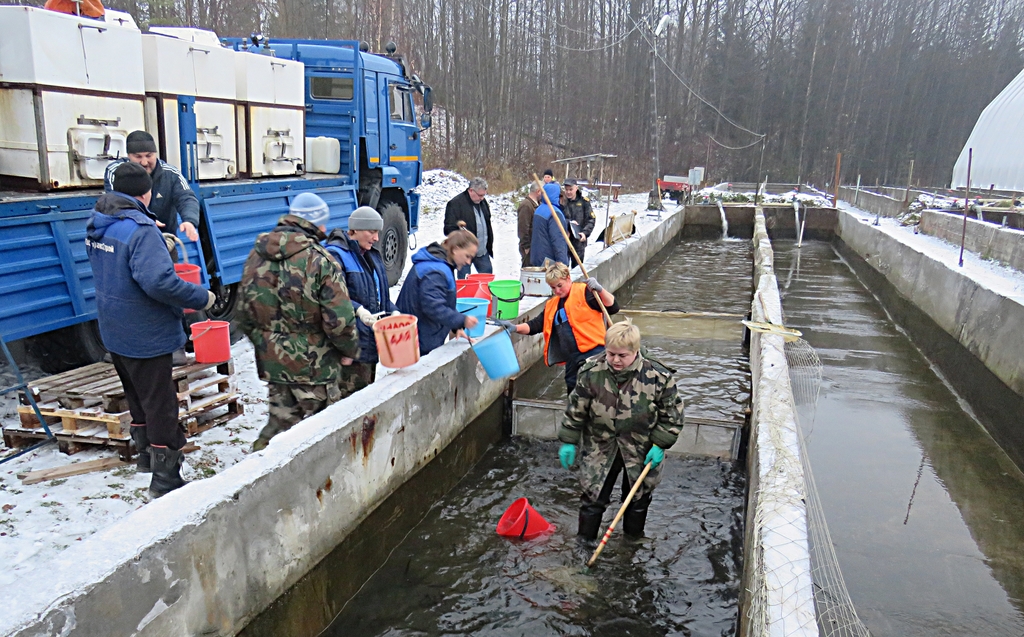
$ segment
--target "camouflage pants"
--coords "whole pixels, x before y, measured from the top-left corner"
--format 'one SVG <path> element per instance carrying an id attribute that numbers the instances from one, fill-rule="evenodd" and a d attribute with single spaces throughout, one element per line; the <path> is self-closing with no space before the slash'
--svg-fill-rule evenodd
<path id="1" fill-rule="evenodd" d="M 267 440 L 280 433 L 289 429 L 298 422 L 321 411 L 343 397 L 336 384 L 311 385 L 307 384 L 290 385 L 270 382 L 268 386 L 269 415 L 267 424 L 259 434 L 259 438 Z"/>
<path id="2" fill-rule="evenodd" d="M 373 383 L 375 378 L 377 363 L 367 363 L 353 362 L 351 365 L 343 366 L 339 381 L 339 386 L 342 397 L 347 397 Z"/>

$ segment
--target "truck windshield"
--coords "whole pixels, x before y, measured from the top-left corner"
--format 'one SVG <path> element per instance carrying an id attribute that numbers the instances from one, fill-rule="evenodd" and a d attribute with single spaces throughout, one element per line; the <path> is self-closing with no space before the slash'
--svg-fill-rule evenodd
<path id="1" fill-rule="evenodd" d="M 310 78 L 310 93 L 313 98 L 318 99 L 341 100 L 351 101 L 354 96 L 354 80 L 350 77 L 344 77 L 314 76 Z"/>

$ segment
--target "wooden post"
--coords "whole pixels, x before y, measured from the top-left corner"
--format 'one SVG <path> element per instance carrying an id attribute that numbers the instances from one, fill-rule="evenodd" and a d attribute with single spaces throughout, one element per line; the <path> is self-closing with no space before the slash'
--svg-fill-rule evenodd
<path id="1" fill-rule="evenodd" d="M 905 205 L 909 203 L 909 192 L 911 188 L 912 180 L 914 169 L 914 160 L 911 159 L 909 167 L 907 187 L 905 191 L 905 195 L 904 202 Z"/>
<path id="2" fill-rule="evenodd" d="M 858 202 L 859 197 L 859 193 L 861 182 L 861 174 L 858 173 L 857 181 L 854 198 L 853 205 L 856 206 Z"/>
<path id="3" fill-rule="evenodd" d="M 838 208 L 839 192 L 839 185 L 841 173 L 841 160 L 842 154 L 837 152 L 835 173 L 834 190 L 834 205 Z"/>
<path id="4" fill-rule="evenodd" d="M 970 148 L 967 171 L 967 178 L 965 192 L 965 199 L 962 236 L 960 253 L 959 258 L 959 267 L 963 267 L 963 258 L 966 232 L 967 222 L 967 216 L 969 204 L 970 184 L 970 179 L 973 155 L 973 148 Z"/>

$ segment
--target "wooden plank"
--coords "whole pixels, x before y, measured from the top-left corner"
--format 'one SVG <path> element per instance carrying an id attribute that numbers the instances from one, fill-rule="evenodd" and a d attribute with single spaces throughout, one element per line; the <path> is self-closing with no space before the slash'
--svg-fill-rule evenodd
<path id="1" fill-rule="evenodd" d="M 18 475 L 23 485 L 30 485 L 42 482 L 84 474 L 96 471 L 102 471 L 119 467 L 128 464 L 119 458 L 104 458 L 41 470 Z"/>
<path id="2" fill-rule="evenodd" d="M 36 380 L 29 383 L 30 388 L 37 390 L 49 389 L 67 384 L 73 381 L 89 377 L 106 367 L 113 369 L 112 364 L 100 362 L 92 364 L 86 366 Z"/>

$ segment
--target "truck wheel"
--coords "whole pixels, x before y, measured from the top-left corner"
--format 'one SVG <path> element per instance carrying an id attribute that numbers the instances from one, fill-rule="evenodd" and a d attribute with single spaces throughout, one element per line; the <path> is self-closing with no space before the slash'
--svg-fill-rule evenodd
<path id="1" fill-rule="evenodd" d="M 32 340 L 32 352 L 38 358 L 40 367 L 46 373 L 58 373 L 86 365 L 102 361 L 107 352 L 100 336 L 97 322 L 92 320 L 36 336 Z"/>
<path id="2" fill-rule="evenodd" d="M 379 210 L 383 220 L 383 226 L 377 246 L 382 255 L 388 276 L 389 286 L 397 285 L 404 269 L 408 248 L 408 228 L 403 209 L 397 203 L 387 202 Z"/>
<path id="3" fill-rule="evenodd" d="M 226 286 L 210 286 L 216 295 L 216 300 L 211 308 L 205 311 L 207 315 L 211 320 L 225 321 L 230 322 L 234 316 L 237 303 L 237 294 L 238 284 L 233 284 Z"/>

